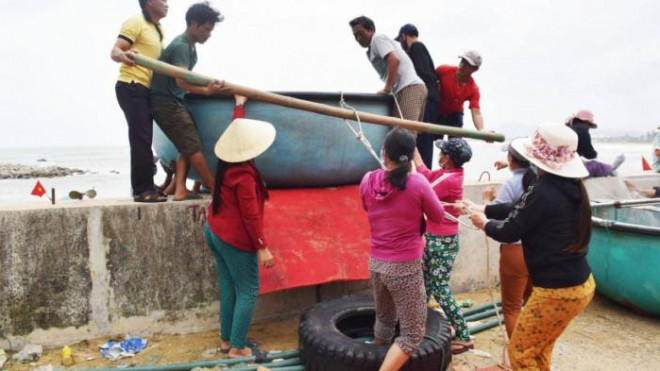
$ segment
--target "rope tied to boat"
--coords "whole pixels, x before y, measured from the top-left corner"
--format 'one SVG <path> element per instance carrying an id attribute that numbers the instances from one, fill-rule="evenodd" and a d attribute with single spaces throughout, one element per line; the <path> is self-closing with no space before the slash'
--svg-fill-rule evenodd
<path id="1" fill-rule="evenodd" d="M 483 233 L 486 249 L 486 268 L 485 270 L 487 291 L 489 296 L 498 322 L 498 326 L 502 337 L 502 362 L 497 365 L 505 371 L 510 371 L 507 348 L 508 350 L 509 338 L 507 333 L 504 328 L 503 309 L 501 315 L 498 309 L 493 291 L 494 288 L 497 284 L 492 277 L 490 270 L 491 265 L 490 260 L 491 250 L 488 236 L 484 229 Z M 473 211 L 469 211 L 466 215 L 471 215 Z M 480 230 L 472 226 L 471 229 Z"/>
<path id="2" fill-rule="evenodd" d="M 344 97 L 344 93 L 340 91 L 340 107 L 351 110 L 355 114 L 357 126 L 357 129 L 352 126 L 348 119 L 342 119 L 351 132 L 355 135 L 356 139 L 362 143 L 366 149 L 371 155 L 380 165 L 384 170 L 384 164 L 382 164 L 378 155 L 373 148 L 371 144 L 364 134 L 361 123 L 359 112 L 353 107 L 347 103 Z"/>
<path id="3" fill-rule="evenodd" d="M 344 93 L 340 91 L 340 107 L 349 109 L 353 111 L 356 117 L 357 129 L 354 128 L 350 123 L 348 119 L 343 119 L 348 128 L 352 131 L 356 138 L 364 145 L 367 150 L 379 163 L 382 169 L 385 169 L 385 165 L 381 163 L 380 159 L 374 150 L 371 144 L 363 133 L 359 112 L 347 103 L 344 97 Z M 457 223 L 467 228 L 474 230 L 478 230 L 477 228 L 464 222 L 445 211 L 445 218 Z M 392 94 L 396 106 L 399 112 L 399 114 L 402 118 L 402 113 L 396 96 Z M 444 206 L 455 206 L 456 204 L 445 203 L 441 201 Z"/>
<path id="4" fill-rule="evenodd" d="M 488 236 L 484 229 L 483 234 L 486 246 L 486 270 L 487 290 L 498 321 L 498 325 L 502 338 L 502 362 L 497 364 L 501 368 L 507 371 L 511 371 L 510 364 L 507 358 L 508 354 L 507 349 L 508 349 L 509 339 L 508 335 L 503 325 L 504 321 L 503 317 L 504 307 L 502 309 L 502 316 L 499 314 L 493 291 L 493 289 L 496 285 L 490 273 L 490 245 Z"/>

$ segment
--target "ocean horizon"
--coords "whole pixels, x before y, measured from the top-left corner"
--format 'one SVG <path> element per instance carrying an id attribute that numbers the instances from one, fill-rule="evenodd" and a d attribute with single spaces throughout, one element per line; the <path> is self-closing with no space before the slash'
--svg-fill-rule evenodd
<path id="1" fill-rule="evenodd" d="M 72 146 L 69 147 L 0 148 L 0 164 L 13 164 L 40 167 L 56 166 L 84 170 L 83 174 L 51 178 L 9 179 L 0 179 L 0 203 L 39 201 L 38 197 L 30 194 L 38 179 L 49 193 L 51 188 L 56 188 L 56 199 L 68 199 L 68 193 L 73 190 L 83 192 L 90 189 L 96 190 L 98 199 L 127 198 L 131 197 L 129 156 L 129 146 Z M 483 182 L 487 182 L 490 175 L 490 181 L 504 181 L 511 175 L 508 170 L 494 170 L 493 163 L 498 159 L 506 159 L 506 154 L 501 143 L 487 143 L 480 141 L 470 140 L 474 155 L 471 161 L 464 166 L 466 183 L 478 181 L 480 176 Z M 652 162 L 651 143 L 636 143 L 594 142 L 599 161 L 610 163 L 620 154 L 625 154 L 626 160 L 619 169 L 619 175 L 630 175 L 642 173 L 641 157 L 645 156 L 648 161 Z M 154 180 L 156 184 L 162 183 L 166 177 L 159 165 Z"/>

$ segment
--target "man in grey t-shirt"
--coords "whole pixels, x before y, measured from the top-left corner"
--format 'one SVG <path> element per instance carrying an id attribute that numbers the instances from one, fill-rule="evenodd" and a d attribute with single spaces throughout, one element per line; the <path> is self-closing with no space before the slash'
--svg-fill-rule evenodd
<path id="1" fill-rule="evenodd" d="M 384 88 L 377 93 L 382 94 L 394 93 L 399 109 L 395 103 L 393 115 L 415 121 L 422 121 L 427 97 L 427 90 L 425 84 L 416 74 L 413 63 L 398 43 L 384 35 L 376 33 L 374 22 L 367 17 L 361 16 L 350 21 L 349 24 L 356 40 L 361 46 L 367 48 L 367 56 L 385 84 Z"/>

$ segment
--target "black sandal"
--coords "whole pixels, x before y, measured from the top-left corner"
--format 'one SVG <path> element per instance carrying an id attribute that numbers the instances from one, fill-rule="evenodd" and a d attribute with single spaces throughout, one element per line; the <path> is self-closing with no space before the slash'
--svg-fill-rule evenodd
<path id="1" fill-rule="evenodd" d="M 144 192 L 139 195 L 135 195 L 133 198 L 134 202 L 147 203 L 156 203 L 165 202 L 167 201 L 167 197 L 159 194 L 159 193 L 154 190 L 149 190 Z"/>

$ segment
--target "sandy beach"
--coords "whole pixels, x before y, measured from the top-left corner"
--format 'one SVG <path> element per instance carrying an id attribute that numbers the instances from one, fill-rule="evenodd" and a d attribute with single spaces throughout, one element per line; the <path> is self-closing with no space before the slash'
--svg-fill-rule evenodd
<path id="1" fill-rule="evenodd" d="M 651 371 L 660 369 L 660 318 L 643 317 L 612 301 L 597 294 L 588 308 L 574 320 L 555 346 L 552 364 L 553 371 L 620 371 L 624 370 Z M 76 364 L 69 369 L 109 368 L 139 366 L 154 364 L 161 365 L 223 358 L 216 350 L 220 344 L 216 330 L 182 335 L 154 334 L 147 337 L 149 341 L 148 347 L 134 358 L 127 358 L 114 362 L 105 359 L 98 353 L 98 346 L 106 342 L 109 338 L 91 339 L 71 346 Z M 475 334 L 476 351 L 454 356 L 449 371 L 472 371 L 482 367 L 492 366 L 502 361 L 502 335 L 499 327 Z M 281 350 L 298 349 L 298 316 L 281 320 L 255 324 L 250 329 L 249 337 L 258 341 L 263 350 Z M 12 371 L 31 371 L 40 365 L 50 365 L 60 367 L 61 358 L 60 349 L 46 350 L 37 364 L 15 364 L 4 367 Z M 459 300 L 471 299 L 475 306 L 489 302 L 489 294 L 486 290 L 457 294 Z"/>

